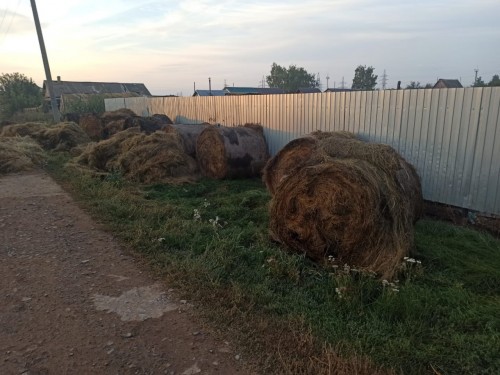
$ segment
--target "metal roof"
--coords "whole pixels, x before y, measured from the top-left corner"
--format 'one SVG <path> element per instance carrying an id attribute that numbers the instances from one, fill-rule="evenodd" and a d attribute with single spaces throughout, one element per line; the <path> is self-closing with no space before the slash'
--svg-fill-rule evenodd
<path id="1" fill-rule="evenodd" d="M 232 95 L 236 95 L 259 94 L 284 94 L 285 92 L 284 90 L 277 88 L 263 88 L 255 87 L 257 88 L 251 87 L 225 87 L 224 90 L 227 94 Z"/>
<path id="2" fill-rule="evenodd" d="M 316 88 L 300 88 L 295 92 L 298 93 L 321 93 L 321 90 L 319 88 L 315 87 Z"/>
<path id="3" fill-rule="evenodd" d="M 55 95 L 58 99 L 63 94 L 108 94 L 125 93 L 129 92 L 136 93 L 142 96 L 151 96 L 151 94 L 144 84 L 140 83 L 124 83 L 92 82 L 86 82 L 64 81 L 56 80 L 58 81 L 52 81 Z M 46 81 L 44 81 L 43 86 L 45 97 L 49 98 L 49 94 L 46 89 Z"/>
<path id="4" fill-rule="evenodd" d="M 195 90 L 193 96 L 223 96 L 227 93 L 223 90 Z"/>

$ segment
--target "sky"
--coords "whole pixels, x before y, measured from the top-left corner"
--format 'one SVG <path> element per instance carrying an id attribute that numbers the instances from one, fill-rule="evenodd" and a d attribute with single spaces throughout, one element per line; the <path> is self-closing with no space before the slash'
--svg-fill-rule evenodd
<path id="1" fill-rule="evenodd" d="M 37 6 L 53 79 L 60 75 L 62 80 L 143 83 L 155 95 L 193 95 L 194 82 L 197 89 L 208 89 L 208 78 L 211 77 L 212 89 L 221 89 L 226 85 L 258 87 L 275 63 L 285 67 L 295 65 L 320 76 L 323 91 L 327 87 L 351 86 L 355 68 L 360 65 L 373 66 L 379 78 L 379 88 L 385 70 L 388 88 L 395 88 L 400 79 L 403 88 L 412 81 L 434 84 L 438 78 L 459 79 L 465 87 L 473 83 L 476 69 L 486 83 L 495 74 L 500 74 L 500 0 L 251 0 L 67 0 L 37 0 Z M 31 78 L 41 87 L 45 74 L 29 0 L 0 0 L 0 74 L 19 72 Z"/>

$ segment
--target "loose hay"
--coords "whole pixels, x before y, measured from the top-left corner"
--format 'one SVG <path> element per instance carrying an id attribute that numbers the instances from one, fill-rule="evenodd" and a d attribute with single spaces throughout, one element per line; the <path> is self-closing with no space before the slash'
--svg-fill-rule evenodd
<path id="1" fill-rule="evenodd" d="M 105 126 L 106 125 L 112 121 L 123 119 L 130 117 L 136 116 L 136 115 L 132 110 L 124 108 L 122 108 L 117 110 L 104 112 L 101 116 L 101 118 Z"/>
<path id="2" fill-rule="evenodd" d="M 25 136 L 27 137 L 6 137 L 0 138 L 0 174 L 18 172 L 32 169 L 43 164 L 45 157 L 42 149 L 32 138 Z"/>
<path id="3" fill-rule="evenodd" d="M 85 144 L 90 142 L 90 139 L 80 126 L 72 122 L 64 122 L 53 125 L 44 127 L 31 135 L 35 139 L 46 149 L 57 151 L 69 151 L 73 148 L 80 145 Z"/>
<path id="4" fill-rule="evenodd" d="M 104 126 L 102 121 L 99 116 L 93 113 L 86 113 L 88 114 L 83 114 L 79 116 L 78 121 L 79 126 L 84 130 L 91 140 L 96 141 L 100 140 L 103 136 Z"/>
<path id="5" fill-rule="evenodd" d="M 32 122 L 34 123 L 29 123 L 17 124 L 7 125 L 1 128 L 0 135 L 4 137 L 29 136 L 38 131 L 42 128 L 48 125 L 45 123 Z"/>
<path id="6" fill-rule="evenodd" d="M 389 146 L 362 142 L 349 133 L 332 133 L 316 132 L 307 137 L 294 140 L 284 147 L 266 166 L 263 178 L 273 197 L 270 208 L 270 231 L 273 238 L 296 251 L 304 253 L 311 258 L 318 261 L 330 255 L 349 265 L 370 269 L 385 278 L 391 278 L 395 273 L 403 257 L 408 256 L 413 246 L 413 223 L 420 217 L 422 205 L 421 187 L 419 178 L 414 168 Z"/>
<path id="7" fill-rule="evenodd" d="M 268 159 L 268 154 L 267 145 L 262 131 L 257 130 L 249 127 L 229 127 L 209 126 L 201 132 L 197 140 L 196 153 L 201 172 L 208 177 L 218 179 L 244 177 L 253 177 L 258 176 Z"/>
<path id="8" fill-rule="evenodd" d="M 154 183 L 158 182 L 175 183 L 195 182 L 198 176 L 196 161 L 184 153 L 180 139 L 177 135 L 158 132 L 148 135 L 140 133 L 139 128 L 131 128 L 116 134 L 109 139 L 90 145 L 76 160 L 76 164 L 85 165 L 102 172 L 119 172 L 126 178 L 144 183 Z"/>

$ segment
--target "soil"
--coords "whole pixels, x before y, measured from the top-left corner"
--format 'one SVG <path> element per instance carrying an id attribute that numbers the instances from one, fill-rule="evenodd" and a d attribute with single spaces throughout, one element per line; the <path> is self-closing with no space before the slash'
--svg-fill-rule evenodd
<path id="1" fill-rule="evenodd" d="M 236 347 L 196 318 L 196 307 L 188 301 L 176 298 L 176 292 L 154 277 L 153 273 L 110 234 L 102 229 L 43 171 L 0 176 L 0 374 L 23 374 L 27 375 L 52 374 L 250 374 L 248 363 L 242 360 Z"/>

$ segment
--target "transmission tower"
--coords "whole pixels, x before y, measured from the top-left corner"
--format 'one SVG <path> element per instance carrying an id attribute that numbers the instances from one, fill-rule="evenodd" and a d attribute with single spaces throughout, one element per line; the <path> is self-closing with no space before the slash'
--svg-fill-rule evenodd
<path id="1" fill-rule="evenodd" d="M 388 77 L 386 73 L 386 72 L 385 68 L 383 74 L 381 78 L 381 82 L 382 90 L 385 90 L 386 89 L 387 81 L 388 81 L 387 77 Z"/>

